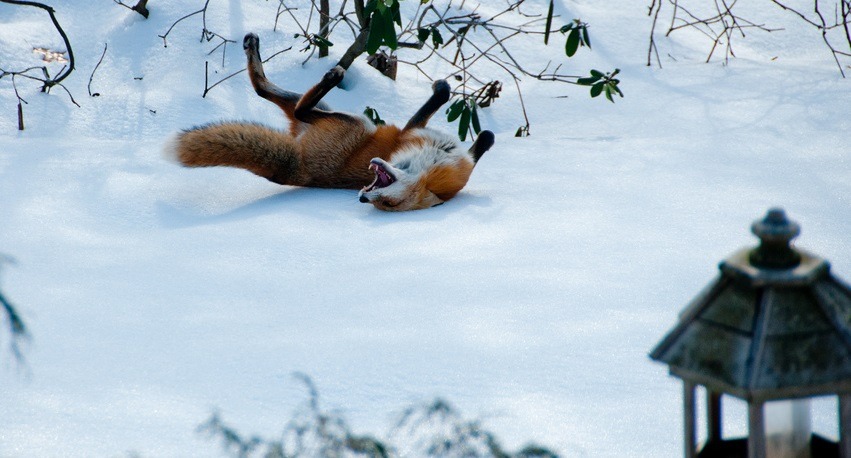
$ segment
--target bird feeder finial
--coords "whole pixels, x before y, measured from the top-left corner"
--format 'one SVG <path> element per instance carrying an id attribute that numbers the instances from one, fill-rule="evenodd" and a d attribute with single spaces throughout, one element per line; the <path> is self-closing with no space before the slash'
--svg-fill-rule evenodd
<path id="1" fill-rule="evenodd" d="M 799 265 L 801 261 L 801 255 L 791 247 L 791 240 L 800 234 L 800 226 L 796 222 L 789 220 L 782 208 L 771 208 L 763 219 L 755 221 L 751 227 L 752 232 L 761 240 L 760 246 L 750 252 L 749 261 L 754 267 L 765 269 L 790 269 Z"/>

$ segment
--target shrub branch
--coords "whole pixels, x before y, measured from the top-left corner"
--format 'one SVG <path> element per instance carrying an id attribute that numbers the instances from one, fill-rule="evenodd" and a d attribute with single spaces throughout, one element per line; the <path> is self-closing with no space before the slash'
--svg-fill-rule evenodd
<path id="1" fill-rule="evenodd" d="M 17 107 L 18 125 L 18 130 L 24 130 L 23 105 L 28 103 L 19 95 L 15 79 L 19 77 L 39 81 L 42 85 L 41 92 L 49 93 L 52 87 L 58 86 L 64 90 L 74 105 L 80 106 L 69 91 L 61 82 L 68 77 L 75 68 L 75 61 L 72 47 L 66 34 L 55 16 L 55 11 L 52 7 L 37 2 L 14 0 L 0 0 L 0 2 L 14 5 L 35 7 L 47 11 L 54 26 L 65 44 L 68 55 L 68 65 L 61 68 L 57 76 L 51 77 L 46 66 L 36 66 L 21 70 L 7 70 L 0 68 L 0 79 L 10 75 L 15 94 L 18 101 Z"/>
<path id="2" fill-rule="evenodd" d="M 655 38 L 657 26 L 662 9 L 667 5 L 672 7 L 670 25 L 665 33 L 666 38 L 675 32 L 688 29 L 699 32 L 711 40 L 711 45 L 706 61 L 710 61 L 720 46 L 725 50 L 725 63 L 734 56 L 733 43 L 735 37 L 744 38 L 747 30 L 754 30 L 772 32 L 779 30 L 743 18 L 733 11 L 739 0 L 712 0 L 715 14 L 695 14 L 689 8 L 697 2 L 689 3 L 688 9 L 683 0 L 652 0 L 647 12 L 652 19 L 647 58 L 647 66 L 651 65 L 654 54 L 658 66 L 662 67 L 658 48 Z M 846 77 L 842 58 L 851 58 L 851 0 L 828 0 L 834 10 L 834 20 L 828 20 L 823 11 L 825 4 L 825 0 L 812 0 L 812 13 L 806 13 L 779 0 L 769 0 L 772 4 L 791 14 L 817 30 L 838 68 L 842 77 Z"/>

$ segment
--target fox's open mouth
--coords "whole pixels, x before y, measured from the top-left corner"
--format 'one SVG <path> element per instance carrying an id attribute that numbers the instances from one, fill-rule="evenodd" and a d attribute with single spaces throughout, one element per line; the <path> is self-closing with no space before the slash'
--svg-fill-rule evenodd
<path id="1" fill-rule="evenodd" d="M 396 181 L 396 177 L 390 171 L 386 169 L 382 162 L 376 160 L 372 160 L 368 168 L 375 173 L 375 179 L 371 184 L 363 188 L 362 192 L 367 192 L 386 187 L 391 185 Z"/>

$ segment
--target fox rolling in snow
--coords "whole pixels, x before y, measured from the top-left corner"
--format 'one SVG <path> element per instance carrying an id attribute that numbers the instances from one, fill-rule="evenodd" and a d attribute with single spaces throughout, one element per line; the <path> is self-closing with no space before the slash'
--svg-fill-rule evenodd
<path id="1" fill-rule="evenodd" d="M 425 127 L 428 120 L 450 97 L 450 86 L 441 79 L 433 83 L 433 94 L 402 129 L 391 125 L 375 125 L 363 116 L 332 111 L 320 100 L 344 78 L 344 70 L 338 66 L 326 73 L 320 82 L 302 95 L 281 89 L 266 78 L 259 52 L 259 38 L 250 32 L 244 39 L 248 75 L 257 94 L 279 106 L 290 120 L 289 133 L 256 124 L 221 122 L 187 130 L 177 136 L 171 152 L 186 167 L 229 166 L 246 169 L 275 183 L 298 186 L 360 189 L 359 200 L 386 211 L 401 211 L 427 208 L 441 204 L 455 196 L 465 185 L 477 161 L 494 144 L 494 134 L 483 130 L 470 149 L 464 151 L 454 137 Z"/>

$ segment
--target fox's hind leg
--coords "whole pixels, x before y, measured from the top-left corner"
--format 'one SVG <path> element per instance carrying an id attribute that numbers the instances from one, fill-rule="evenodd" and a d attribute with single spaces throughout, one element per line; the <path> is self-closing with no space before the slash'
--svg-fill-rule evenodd
<path id="1" fill-rule="evenodd" d="M 406 130 L 425 127 L 432 115 L 444 104 L 449 100 L 451 93 L 449 84 L 444 80 L 437 80 L 432 84 L 433 94 L 426 102 L 413 116 L 403 129 Z"/>
<path id="2" fill-rule="evenodd" d="M 297 103 L 302 98 L 302 94 L 283 89 L 268 80 L 263 69 L 263 63 L 259 51 L 259 37 L 253 33 L 249 33 L 244 37 L 243 46 L 247 59 L 247 71 L 252 85 L 259 96 L 276 104 L 283 110 L 291 122 L 291 132 L 296 135 L 302 126 L 300 121 L 296 118 L 295 113 Z M 315 106 L 323 110 L 331 110 L 326 104 L 320 102 Z"/>

